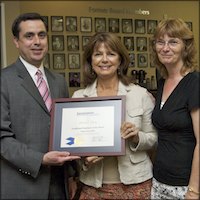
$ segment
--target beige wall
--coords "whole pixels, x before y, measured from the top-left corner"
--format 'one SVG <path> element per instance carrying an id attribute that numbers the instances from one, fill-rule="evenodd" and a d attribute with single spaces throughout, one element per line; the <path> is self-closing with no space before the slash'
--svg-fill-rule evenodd
<path id="1" fill-rule="evenodd" d="M 156 20 L 160 20 L 167 17 L 178 17 L 182 18 L 186 21 L 191 21 L 193 24 L 193 30 L 198 49 L 198 58 L 199 56 L 199 1 L 187 0 L 189 1 L 5 1 L 6 23 L 6 31 L 7 61 L 7 65 L 15 61 L 18 53 L 14 46 L 12 41 L 11 28 L 11 24 L 14 19 L 19 13 L 36 11 L 45 16 L 49 16 L 49 26 L 50 24 L 50 16 L 77 16 L 78 18 L 82 16 L 87 17 L 95 17 L 116 18 L 123 19 L 121 18 L 144 19 L 146 20 L 151 19 Z M 81 38 L 83 35 L 91 35 L 95 32 L 83 34 L 79 31 L 80 24 L 78 19 L 78 32 L 74 34 L 72 33 L 69 35 L 74 35 L 78 34 Z M 154 75 L 155 69 L 148 66 L 147 71 L 149 76 Z M 150 13 L 149 15 L 145 15 L 137 14 L 136 11 L 140 9 L 146 11 Z M 133 37 L 141 36 L 150 37 L 150 35 L 137 35 L 133 33 L 125 36 L 135 36 Z M 68 72 L 70 71 L 67 66 L 65 71 L 66 77 L 68 81 Z M 51 47 L 51 38 L 49 41 L 50 46 L 49 51 L 50 55 L 52 54 Z M 67 33 L 64 26 L 64 32 L 62 33 L 66 39 Z M 70 88 L 70 93 L 72 93 L 76 88 Z M 82 56 L 82 49 L 78 52 Z M 125 35 L 121 33 L 119 36 L 124 37 Z M 52 66 L 52 57 L 49 62 Z M 65 49 L 64 53 L 68 53 Z M 49 34 L 51 37 L 51 30 Z M 129 74 L 132 69 L 136 68 L 131 68 Z M 54 34 L 60 34 L 59 32 Z M 80 71 L 79 69 L 74 71 Z M 95 9 L 99 9 L 95 11 Z M 82 45 L 80 42 L 80 46 Z"/>
<path id="2" fill-rule="evenodd" d="M 5 11 L 5 28 L 6 52 L 7 58 L 4 58 L 6 63 L 9 64 L 16 60 L 16 58 L 18 54 L 18 52 L 15 47 L 13 42 L 11 29 L 12 23 L 15 17 L 20 13 L 20 9 L 19 2 L 17 1 L 10 1 L 4 3 Z"/>

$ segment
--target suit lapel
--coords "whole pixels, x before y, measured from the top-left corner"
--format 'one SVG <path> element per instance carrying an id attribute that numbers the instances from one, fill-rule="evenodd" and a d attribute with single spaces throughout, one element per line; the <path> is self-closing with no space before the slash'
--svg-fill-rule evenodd
<path id="1" fill-rule="evenodd" d="M 47 109 L 45 104 L 37 88 L 28 72 L 22 62 L 18 59 L 17 63 L 16 61 L 17 68 L 17 72 L 20 79 L 21 77 L 21 82 L 22 88 L 23 86 L 25 90 L 37 101 L 45 111 L 49 113 L 48 109 Z"/>

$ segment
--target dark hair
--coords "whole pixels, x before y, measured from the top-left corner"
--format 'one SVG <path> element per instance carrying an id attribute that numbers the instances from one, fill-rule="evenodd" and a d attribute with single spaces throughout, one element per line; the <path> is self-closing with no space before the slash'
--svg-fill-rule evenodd
<path id="1" fill-rule="evenodd" d="M 14 20 L 14 21 L 12 25 L 12 30 L 13 36 L 16 36 L 14 37 L 19 38 L 20 27 L 20 23 L 23 21 L 32 20 L 41 20 L 44 24 L 47 31 L 47 25 L 45 21 L 41 15 L 37 13 L 24 13 L 20 15 Z"/>
<path id="2" fill-rule="evenodd" d="M 118 78 L 126 85 L 127 85 L 132 81 L 128 78 L 127 74 L 128 68 L 130 61 L 129 55 L 127 50 L 116 34 L 111 33 L 101 32 L 102 33 L 97 33 L 91 37 L 91 38 L 88 44 L 86 45 L 83 56 L 83 64 L 84 68 L 83 73 L 84 81 L 83 81 L 85 86 L 90 85 L 94 82 L 97 77 L 96 73 L 93 71 L 91 63 L 92 55 L 95 49 L 99 47 L 101 45 L 100 44 L 104 43 L 107 48 L 109 48 L 115 52 L 119 54 L 121 61 L 120 65 L 118 69 Z"/>
<path id="3" fill-rule="evenodd" d="M 189 29 L 187 25 L 183 20 L 179 18 L 177 19 L 170 18 L 168 19 L 162 20 L 158 25 L 154 34 L 152 38 L 151 44 L 152 56 L 153 63 L 154 63 L 156 67 L 159 71 L 162 77 L 166 78 L 168 75 L 168 73 L 165 67 L 159 60 L 155 47 L 155 41 L 166 34 L 171 37 L 172 37 L 178 38 L 184 42 L 185 48 L 182 54 L 182 58 L 184 65 L 181 70 L 181 74 L 184 74 L 189 68 L 189 71 L 194 71 L 197 66 L 196 53 L 195 43 L 194 38 L 193 32 Z"/>

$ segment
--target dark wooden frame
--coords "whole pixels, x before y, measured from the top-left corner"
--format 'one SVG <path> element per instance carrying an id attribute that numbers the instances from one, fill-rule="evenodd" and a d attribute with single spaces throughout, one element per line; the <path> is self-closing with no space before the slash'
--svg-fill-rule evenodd
<path id="1" fill-rule="evenodd" d="M 77 23 L 77 17 L 75 16 L 67 16 L 65 17 L 66 25 L 66 31 L 69 32 L 76 32 L 77 30 L 77 26 L 78 28 Z M 73 19 L 73 23 L 72 26 L 73 24 L 72 30 L 71 27 L 67 26 L 69 25 L 69 20 L 72 19 Z"/>
<path id="2" fill-rule="evenodd" d="M 108 30 L 109 32 L 118 33 L 120 32 L 120 23 L 119 18 L 108 18 Z M 116 27 L 117 29 L 116 30 L 112 30 L 111 22 L 112 22 L 115 21 L 116 23 Z"/>
<path id="3" fill-rule="evenodd" d="M 78 71 L 79 72 L 75 71 L 77 72 L 74 71 L 73 72 L 69 72 L 69 87 L 80 87 L 80 85 L 81 73 Z M 78 76 L 77 77 L 74 82 L 74 75 Z"/>
<path id="4" fill-rule="evenodd" d="M 193 27 L 192 22 L 187 22 L 189 21 L 185 22 L 191 31 L 193 31 Z"/>
<path id="5" fill-rule="evenodd" d="M 50 68 L 50 55 L 51 54 L 47 53 L 44 58 L 43 61 L 43 63 L 44 67 L 49 68 Z"/>
<path id="6" fill-rule="evenodd" d="M 134 45 L 135 41 L 134 43 L 134 37 L 125 37 L 123 38 L 124 40 L 123 41 L 124 45 L 127 49 L 129 51 L 134 51 Z M 130 48 L 128 47 L 126 41 L 127 43 L 127 40 L 131 41 L 131 47 Z"/>
<path id="7" fill-rule="evenodd" d="M 146 21 L 143 19 L 135 19 L 135 33 L 138 34 L 145 34 L 146 32 Z M 142 28 L 141 26 L 142 29 L 141 30 L 137 28 L 139 28 L 141 27 L 138 27 L 138 23 L 142 23 Z"/>
<path id="8" fill-rule="evenodd" d="M 71 69 L 80 69 L 80 53 L 69 53 L 68 56 L 68 68 Z M 78 61 L 77 65 L 78 63 L 78 66 L 73 66 L 75 67 L 70 66 L 71 62 L 70 63 L 71 59 L 72 56 L 75 56 L 77 61 Z"/>
<path id="9" fill-rule="evenodd" d="M 157 20 L 147 20 L 147 33 L 150 34 L 154 34 L 155 30 L 157 26 L 158 22 Z M 151 30 L 150 24 L 153 24 L 153 28 L 155 29 Z"/>
<path id="10" fill-rule="evenodd" d="M 147 41 L 147 37 L 136 37 L 136 49 L 138 52 L 142 52 L 147 51 L 148 47 Z M 139 45 L 141 41 L 142 41 L 144 45 L 141 46 Z M 143 48 L 140 48 L 141 47 Z"/>
<path id="11" fill-rule="evenodd" d="M 121 22 L 122 26 L 122 33 L 133 33 L 133 20 L 131 19 L 122 19 L 122 24 Z M 125 26 L 126 26 L 126 23 L 128 23 L 128 28 L 130 28 L 130 30 L 127 30 Z"/>
<path id="12" fill-rule="evenodd" d="M 83 32 L 92 32 L 92 17 L 80 17 L 80 31 Z M 84 27 L 85 23 L 86 22 L 88 23 L 86 25 L 89 27 Z"/>
<path id="13" fill-rule="evenodd" d="M 51 37 L 52 41 L 51 40 L 52 44 L 51 42 L 52 46 L 52 50 L 55 51 L 64 51 L 65 44 L 64 41 L 64 35 L 53 35 L 51 36 L 52 38 Z M 57 37 L 58 38 L 61 46 L 57 48 L 55 45 L 55 41 Z"/>
<path id="14" fill-rule="evenodd" d="M 148 53 L 140 53 L 138 54 L 137 55 L 137 62 L 138 68 L 147 68 L 148 66 Z M 142 62 L 141 64 L 141 58 L 146 60 L 144 61 L 146 62 Z"/>
<path id="15" fill-rule="evenodd" d="M 70 51 L 79 51 L 79 36 L 77 35 L 67 35 L 67 50 Z M 76 44 L 74 45 L 76 45 L 75 48 L 72 48 L 70 45 L 70 43 L 72 39 L 74 39 Z"/>
<path id="16" fill-rule="evenodd" d="M 85 48 L 85 47 L 89 41 L 92 36 L 82 36 L 82 50 L 86 49 Z M 85 41 L 87 38 L 87 42 Z"/>
<path id="17" fill-rule="evenodd" d="M 95 32 L 106 32 L 106 27 L 107 29 L 106 22 L 106 18 L 104 18 L 96 17 L 94 22 L 95 28 Z M 104 28 L 99 30 L 98 28 L 99 22 L 99 21 L 103 22 L 101 28 L 103 25 Z"/>
<path id="18" fill-rule="evenodd" d="M 129 53 L 130 63 L 129 62 L 129 67 L 135 67 L 135 59 L 136 61 L 135 57 L 135 53 Z"/>
<path id="19" fill-rule="evenodd" d="M 51 16 L 51 31 L 54 32 L 61 32 L 65 29 L 63 28 L 64 26 L 64 22 L 63 24 L 64 20 L 63 16 Z M 57 22 L 59 23 L 59 26 L 55 28 L 54 26 L 54 22 L 58 23 Z"/>
<path id="20" fill-rule="evenodd" d="M 65 55 L 64 53 L 54 53 L 53 56 L 53 69 L 60 70 L 65 69 L 66 68 Z M 62 59 L 62 64 L 61 62 L 62 66 L 60 67 L 56 67 L 56 59 L 57 57 L 61 57 Z"/>

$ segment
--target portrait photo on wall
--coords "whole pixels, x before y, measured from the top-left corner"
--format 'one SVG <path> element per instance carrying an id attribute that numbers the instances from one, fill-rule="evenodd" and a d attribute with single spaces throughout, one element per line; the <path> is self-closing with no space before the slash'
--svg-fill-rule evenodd
<path id="1" fill-rule="evenodd" d="M 137 51 L 147 51 L 147 38 L 145 37 L 136 37 L 136 43 Z"/>
<path id="2" fill-rule="evenodd" d="M 128 51 L 133 51 L 134 49 L 134 37 L 124 37 L 124 44 Z"/>
<path id="3" fill-rule="evenodd" d="M 95 18 L 95 32 L 105 32 L 106 30 L 106 18 Z"/>
<path id="4" fill-rule="evenodd" d="M 117 18 L 109 18 L 108 21 L 109 28 L 109 32 L 115 33 L 119 33 L 119 27 L 120 29 L 119 23 L 119 19 Z"/>
<path id="5" fill-rule="evenodd" d="M 43 66 L 47 68 L 50 68 L 50 57 L 49 53 L 47 53 L 44 58 L 43 61 Z"/>
<path id="6" fill-rule="evenodd" d="M 129 67 L 135 67 L 135 54 L 133 53 L 129 53 L 130 63 L 129 62 Z"/>
<path id="7" fill-rule="evenodd" d="M 155 68 L 155 64 L 154 66 L 153 61 L 152 54 L 150 54 L 149 56 L 150 60 L 149 58 L 150 67 L 152 68 Z"/>
<path id="8" fill-rule="evenodd" d="M 67 36 L 67 50 L 70 51 L 78 51 L 79 49 L 79 36 L 75 35 L 71 36 Z"/>
<path id="9" fill-rule="evenodd" d="M 139 34 L 143 34 L 146 33 L 146 25 L 145 20 L 141 19 L 135 19 L 135 33 Z"/>
<path id="10" fill-rule="evenodd" d="M 65 72 L 57 72 L 64 77 L 65 77 Z"/>
<path id="11" fill-rule="evenodd" d="M 69 72 L 69 87 L 80 87 L 80 72 Z"/>
<path id="12" fill-rule="evenodd" d="M 92 32 L 92 18 L 90 17 L 80 17 L 80 28 L 81 32 Z"/>
<path id="13" fill-rule="evenodd" d="M 60 69 L 65 69 L 65 54 L 64 53 L 62 54 L 53 54 L 53 69 L 59 70 Z"/>
<path id="14" fill-rule="evenodd" d="M 190 30 L 193 31 L 192 22 L 185 22 Z"/>
<path id="15" fill-rule="evenodd" d="M 49 23 L 48 16 L 42 16 L 43 20 L 44 20 L 47 27 L 47 32 L 49 29 Z"/>
<path id="16" fill-rule="evenodd" d="M 54 32 L 59 32 L 63 31 L 63 16 L 51 16 L 51 31 Z"/>
<path id="17" fill-rule="evenodd" d="M 86 45 L 87 45 L 91 38 L 91 36 L 82 36 L 82 49 L 83 51 Z"/>
<path id="18" fill-rule="evenodd" d="M 147 33 L 150 34 L 154 34 L 155 31 L 157 26 L 158 22 L 157 20 L 147 20 Z"/>
<path id="19" fill-rule="evenodd" d="M 68 63 L 69 69 L 76 69 L 80 68 L 80 54 L 78 53 L 69 53 L 68 56 Z"/>
<path id="20" fill-rule="evenodd" d="M 77 30 L 77 17 L 75 16 L 67 16 L 65 17 L 66 21 L 65 19 L 66 23 L 66 31 L 71 32 L 76 32 Z"/>
<path id="21" fill-rule="evenodd" d="M 55 51 L 63 51 L 64 49 L 64 36 L 62 35 L 52 35 L 52 50 Z"/>
<path id="22" fill-rule="evenodd" d="M 122 19 L 122 33 L 132 33 L 133 31 L 133 20 L 131 19 Z"/>
<path id="23" fill-rule="evenodd" d="M 146 53 L 141 53 L 137 54 L 137 62 L 138 60 L 137 64 L 139 68 L 144 68 L 148 67 L 148 54 Z"/>

